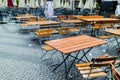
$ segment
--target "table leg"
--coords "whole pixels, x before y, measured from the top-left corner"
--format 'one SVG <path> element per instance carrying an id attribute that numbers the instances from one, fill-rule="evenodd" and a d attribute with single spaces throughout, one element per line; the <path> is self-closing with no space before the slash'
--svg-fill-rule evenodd
<path id="1" fill-rule="evenodd" d="M 89 63 L 90 61 L 85 54 L 85 59 L 86 58 Z M 83 50 L 84 55 L 86 52 Z"/>
<path id="2" fill-rule="evenodd" d="M 53 72 L 60 66 L 67 60 L 70 55 L 67 55 L 65 59 L 64 57 L 64 59 L 58 66 L 54 68 L 52 72 Z M 62 55 L 63 57 L 63 54 Z"/>
<path id="3" fill-rule="evenodd" d="M 68 71 L 67 74 L 68 74 L 74 63 L 78 56 L 80 52 L 80 50 L 76 55 L 69 68 L 68 67 Z"/>
<path id="4" fill-rule="evenodd" d="M 72 57 L 78 60 L 80 60 L 80 59 L 74 56 L 70 55 Z M 86 62 L 87 61 L 81 60 L 82 62 Z"/>
<path id="5" fill-rule="evenodd" d="M 115 35 L 115 39 L 117 43 L 118 48 L 120 48 L 120 47 L 117 37 Z"/>
<path id="6" fill-rule="evenodd" d="M 93 47 L 92 47 L 88 50 L 87 50 L 79 60 L 78 62 L 82 60 L 86 55 Z"/>
<path id="7" fill-rule="evenodd" d="M 66 60 L 64 59 L 66 59 L 62 53 L 63 60 L 65 60 L 64 62 L 65 66 L 65 79 L 69 80 L 68 79 L 67 73 L 67 69 Z"/>
<path id="8" fill-rule="evenodd" d="M 118 49 L 120 49 L 120 45 L 118 44 L 120 44 L 116 36 L 114 36 L 115 39 L 117 44 L 113 47 L 113 50 Z"/>

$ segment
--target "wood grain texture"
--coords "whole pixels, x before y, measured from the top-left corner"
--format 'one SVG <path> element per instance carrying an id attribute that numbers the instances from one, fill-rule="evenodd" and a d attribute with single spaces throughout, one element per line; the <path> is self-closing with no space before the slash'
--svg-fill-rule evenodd
<path id="1" fill-rule="evenodd" d="M 107 43 L 106 41 L 102 40 L 92 37 L 85 35 L 80 35 L 82 36 L 77 36 L 65 38 L 55 40 L 49 41 L 44 42 L 48 45 L 61 52 L 64 54 L 70 54 L 72 52 L 78 51 L 89 48 L 101 45 Z"/>

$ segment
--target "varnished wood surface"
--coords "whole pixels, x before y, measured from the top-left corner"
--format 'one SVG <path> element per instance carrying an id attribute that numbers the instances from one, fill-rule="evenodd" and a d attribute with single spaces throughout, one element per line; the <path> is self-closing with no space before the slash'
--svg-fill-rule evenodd
<path id="1" fill-rule="evenodd" d="M 120 21 L 119 19 L 107 18 L 84 18 L 80 20 L 91 21 Z"/>
<path id="2" fill-rule="evenodd" d="M 25 19 L 33 17 L 38 17 L 36 16 L 22 16 L 20 17 L 14 17 L 17 19 Z"/>
<path id="3" fill-rule="evenodd" d="M 37 21 L 33 22 L 25 22 L 29 25 L 45 25 L 56 24 L 60 24 L 60 22 L 52 21 Z"/>
<path id="4" fill-rule="evenodd" d="M 63 53 L 64 54 L 71 54 L 69 53 L 73 52 L 85 49 L 93 47 L 107 43 L 107 42 L 96 38 L 85 35 L 80 35 L 82 36 L 77 36 L 65 38 L 55 40 L 47 41 L 45 43 L 57 50 Z"/>
<path id="5" fill-rule="evenodd" d="M 80 23 L 84 21 L 79 20 L 62 20 L 59 22 L 68 23 Z"/>
<path id="6" fill-rule="evenodd" d="M 105 30 L 105 31 L 114 35 L 116 35 L 120 36 L 120 29 L 115 30 L 115 29 L 111 30 Z"/>

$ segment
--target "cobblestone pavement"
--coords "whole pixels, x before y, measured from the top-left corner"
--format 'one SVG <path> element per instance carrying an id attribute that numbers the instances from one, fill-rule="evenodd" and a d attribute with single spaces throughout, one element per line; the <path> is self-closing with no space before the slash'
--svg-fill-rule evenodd
<path id="1" fill-rule="evenodd" d="M 20 30 L 20 28 L 19 24 L 13 23 L 10 23 L 6 24 L 0 25 L 0 80 L 65 80 L 64 77 L 64 66 L 62 65 L 59 69 L 54 72 L 52 72 L 52 70 L 56 65 L 58 63 L 62 60 L 60 56 L 62 55 L 58 52 L 55 54 L 51 56 L 51 53 L 54 53 L 52 52 L 48 52 L 46 56 L 45 55 L 44 60 L 41 60 L 41 57 L 43 54 L 40 48 L 40 46 L 38 42 L 32 40 L 32 36 L 29 34 L 21 34 L 19 30 Z M 105 53 L 103 52 L 105 51 L 101 52 L 99 47 L 95 47 L 88 55 L 91 60 L 91 56 L 94 57 L 96 57 Z M 71 77 L 71 79 L 69 80 L 79 80 L 77 79 L 81 80 L 81 77 L 72 77 L 74 76 L 78 74 L 78 73 L 75 68 L 76 67 L 73 67 L 70 72 L 69 77 Z M 103 47 L 107 47 L 105 46 L 103 45 Z M 68 59 L 71 60 L 71 59 L 72 58 Z M 80 54 L 79 56 L 81 56 Z M 98 53 L 100 54 L 97 54 Z M 95 56 L 92 56 L 93 55 Z M 69 67 L 69 64 L 68 65 Z"/>

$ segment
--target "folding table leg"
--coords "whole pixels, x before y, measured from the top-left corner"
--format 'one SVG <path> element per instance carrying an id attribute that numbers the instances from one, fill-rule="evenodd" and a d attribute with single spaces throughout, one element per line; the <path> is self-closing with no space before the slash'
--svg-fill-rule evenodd
<path id="1" fill-rule="evenodd" d="M 85 54 L 85 59 L 86 58 L 89 63 L 90 61 Z M 86 52 L 83 50 L 84 55 Z"/>
<path id="2" fill-rule="evenodd" d="M 69 53 L 66 57 L 67 58 L 63 58 L 65 59 L 56 67 L 51 71 L 53 72 L 60 66 L 67 60 L 70 55 Z M 63 55 L 63 54 L 62 53 L 62 55 Z"/>
<path id="3" fill-rule="evenodd" d="M 72 57 L 76 59 L 76 60 L 80 60 L 80 59 L 71 55 L 69 56 Z M 82 62 L 86 62 L 87 61 L 81 60 Z"/>
<path id="4" fill-rule="evenodd" d="M 69 68 L 68 69 L 67 74 L 68 74 L 74 63 L 80 52 L 80 50 L 76 55 Z"/>
<path id="5" fill-rule="evenodd" d="M 65 61 L 64 60 L 65 68 L 65 79 L 69 80 L 68 79 L 67 72 L 67 67 L 65 58 L 63 54 L 62 55 L 62 56 Z"/>
<path id="6" fill-rule="evenodd" d="M 80 58 L 78 62 L 80 62 L 86 55 L 93 47 L 91 47 L 88 51 L 87 49 L 87 53 L 86 51 L 81 58 Z"/>
<path id="7" fill-rule="evenodd" d="M 120 47 L 117 37 L 115 37 L 115 39 L 117 43 L 118 48 L 120 48 Z"/>
<path id="8" fill-rule="evenodd" d="M 113 49 L 113 50 L 116 49 L 120 49 L 120 44 L 117 37 L 116 36 L 114 37 L 117 43 Z M 117 47 L 119 48 L 116 48 Z"/>

